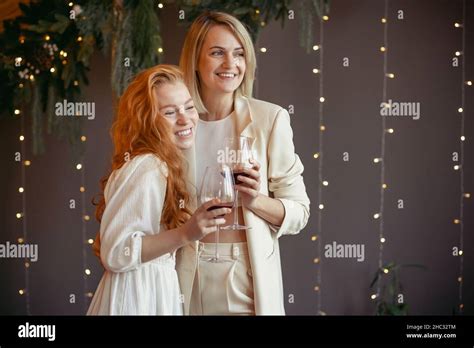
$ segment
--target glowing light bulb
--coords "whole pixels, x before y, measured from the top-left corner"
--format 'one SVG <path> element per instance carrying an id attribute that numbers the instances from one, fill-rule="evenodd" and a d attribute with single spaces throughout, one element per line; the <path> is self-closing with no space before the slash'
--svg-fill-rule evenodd
<path id="1" fill-rule="evenodd" d="M 159 3 L 158 6 L 158 8 L 162 9 L 164 6 L 162 3 Z"/>
<path id="2" fill-rule="evenodd" d="M 324 21 L 328 21 L 329 19 L 330 18 L 326 15 L 325 15 L 322 17 Z"/>
<path id="3" fill-rule="evenodd" d="M 77 164 L 76 167 L 77 170 L 79 170 L 83 167 L 82 166 L 81 164 Z"/>
<path id="4" fill-rule="evenodd" d="M 321 183 L 325 186 L 328 186 L 329 182 L 328 184 L 328 181 L 324 181 Z"/>
<path id="5" fill-rule="evenodd" d="M 267 49 L 265 47 L 261 47 L 263 48 L 260 48 L 260 51 L 263 53 L 267 52 Z"/>
<path id="6" fill-rule="evenodd" d="M 320 128 L 321 131 L 325 131 L 325 129 L 326 129 L 324 125 L 321 125 Z"/>
<path id="7" fill-rule="evenodd" d="M 93 244 L 94 242 L 94 240 L 92 239 L 88 239 L 88 244 Z"/>
<path id="8" fill-rule="evenodd" d="M 316 153 L 312 156 L 316 159 L 319 157 L 319 153 Z"/>
<path id="9" fill-rule="evenodd" d="M 24 141 L 25 137 L 22 135 L 20 135 L 19 138 L 20 141 Z"/>
<path id="10" fill-rule="evenodd" d="M 311 239 L 312 241 L 316 241 L 317 240 L 317 236 L 312 236 Z"/>
<path id="11" fill-rule="evenodd" d="M 324 205 L 323 204 L 319 204 L 319 208 L 320 210 L 324 209 Z"/>
<path id="12" fill-rule="evenodd" d="M 385 24 L 387 22 L 386 18 L 381 18 L 381 22 Z"/>
<path id="13" fill-rule="evenodd" d="M 386 50 L 386 49 L 383 45 L 381 48 L 380 46 L 380 51 L 383 52 L 387 51 Z"/>
<path id="14" fill-rule="evenodd" d="M 315 51 L 319 50 L 320 46 L 318 45 L 314 45 L 313 48 L 314 52 Z"/>
<path id="15" fill-rule="evenodd" d="M 85 269 L 85 273 L 86 275 L 90 275 L 91 273 L 92 272 L 88 269 Z"/>
<path id="16" fill-rule="evenodd" d="M 22 112 L 18 109 L 15 109 L 14 112 L 15 115 L 18 115 Z"/>
<path id="17" fill-rule="evenodd" d="M 318 74 L 319 73 L 319 69 L 315 68 L 312 70 L 314 74 Z"/>
<path id="18" fill-rule="evenodd" d="M 379 215 L 381 214 L 377 213 L 373 215 L 374 219 L 377 219 L 381 216 Z"/>
<path id="19" fill-rule="evenodd" d="M 23 193 L 24 192 L 24 188 L 23 187 L 19 187 L 18 191 L 20 192 L 18 193 Z"/>
<path id="20" fill-rule="evenodd" d="M 380 239 L 381 243 L 385 243 L 386 241 L 387 240 L 383 237 Z"/>

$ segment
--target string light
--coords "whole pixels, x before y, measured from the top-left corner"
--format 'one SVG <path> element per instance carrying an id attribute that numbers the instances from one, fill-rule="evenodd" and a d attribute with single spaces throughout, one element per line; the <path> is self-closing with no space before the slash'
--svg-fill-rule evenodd
<path id="1" fill-rule="evenodd" d="M 262 53 L 266 53 L 267 51 L 268 50 L 264 47 L 260 48 L 260 50 Z"/>
<path id="2" fill-rule="evenodd" d="M 382 269 L 383 263 L 383 247 L 386 241 L 384 234 L 384 206 L 385 192 L 386 184 L 381 184 L 379 191 L 379 211 L 373 215 L 374 219 L 379 221 L 378 231 L 380 243 L 379 242 L 378 265 L 378 270 Z M 381 50 L 383 53 L 383 79 L 382 100 L 387 101 L 387 78 L 394 79 L 395 75 L 387 71 L 387 59 L 388 55 L 387 50 L 389 46 L 388 41 L 388 25 L 383 25 L 383 32 L 384 42 Z M 386 117 L 382 117 L 380 157 L 374 158 L 373 163 L 381 163 L 380 168 L 380 182 L 385 183 L 385 161 L 383 160 L 385 156 L 385 145 L 387 133 L 393 133 L 393 128 L 386 128 Z M 378 277 L 376 284 L 376 293 L 371 296 L 372 299 L 379 297 L 381 292 L 381 277 Z M 388 0 L 384 0 L 384 16 L 381 20 L 382 24 L 386 24 L 388 15 Z M 384 108 L 390 107 L 389 103 L 385 103 Z M 384 273 L 386 273 L 384 268 Z"/>
<path id="3" fill-rule="evenodd" d="M 317 228 L 319 235 L 322 235 L 322 231 L 323 211 L 324 207 L 323 186 L 325 181 L 323 175 L 323 167 L 324 133 L 325 129 L 324 120 L 324 104 L 325 100 L 324 95 L 324 22 L 329 20 L 328 16 L 325 14 L 319 17 L 319 29 L 320 37 L 319 44 L 313 46 L 313 51 L 319 51 L 319 60 L 318 69 L 313 69 L 313 73 L 318 74 L 319 84 L 319 97 L 318 112 L 320 133 L 318 147 L 318 152 L 314 154 L 314 158 L 318 158 L 321 157 L 318 163 L 318 182 L 319 182 L 317 194 L 318 206 L 319 207 L 317 215 Z M 318 261 L 317 274 L 317 285 L 313 288 L 317 293 L 317 315 L 324 315 L 322 308 L 322 297 L 320 289 L 322 282 L 322 264 Z M 319 260 L 322 254 L 322 249 L 321 238 L 315 238 L 314 241 L 317 241 L 316 248 L 317 253 L 316 258 Z M 323 0 L 319 0 L 320 9 L 324 9 Z"/>
<path id="4" fill-rule="evenodd" d="M 85 142 L 87 140 L 86 136 L 81 136 L 81 138 L 80 138 L 82 142 Z"/>
<path id="5" fill-rule="evenodd" d="M 81 170 L 82 168 L 82 164 L 77 164 L 76 167 L 77 170 Z"/>
<path id="6" fill-rule="evenodd" d="M 82 42 L 83 40 L 82 36 L 78 36 L 77 39 L 78 42 Z"/>
<path id="7" fill-rule="evenodd" d="M 315 235 L 311 237 L 312 242 L 313 241 L 316 241 L 317 240 L 317 236 Z"/>
<path id="8" fill-rule="evenodd" d="M 162 9 L 164 6 L 162 3 L 159 3 L 158 6 L 158 8 Z"/>
<path id="9" fill-rule="evenodd" d="M 460 51 L 456 51 L 455 54 L 457 56 L 461 56 L 462 52 Z"/>
<path id="10" fill-rule="evenodd" d="M 55 68 L 53 67 L 51 67 L 50 70 L 51 73 L 54 73 L 55 72 Z"/>
<path id="11" fill-rule="evenodd" d="M 163 53 L 163 49 L 164 48 L 160 47 L 157 49 L 158 53 Z"/>
<path id="12" fill-rule="evenodd" d="M 468 80 L 470 81 L 466 81 L 466 83 L 468 86 L 472 86 L 472 81 Z"/>
<path id="13" fill-rule="evenodd" d="M 17 240 L 19 244 L 23 244 L 28 239 L 27 226 L 27 207 L 26 200 L 27 196 L 26 187 L 26 167 L 28 167 L 32 164 L 30 160 L 24 160 L 22 165 L 20 167 L 20 184 L 18 188 L 19 194 L 21 194 L 21 212 L 16 213 L 16 218 L 21 220 L 21 227 L 22 235 Z M 29 288 L 30 278 L 29 271 L 30 267 L 29 262 L 25 259 L 23 271 L 24 271 L 24 283 L 22 287 L 19 291 L 19 295 L 24 297 L 25 309 L 26 315 L 31 315 L 30 306 L 30 294 L 28 290 Z M 20 151 L 22 158 L 26 155 L 25 126 L 26 119 L 22 117 L 20 119 L 20 130 L 19 135 L 20 147 Z M 20 110 L 15 108 L 15 114 L 19 116 Z M 30 75 L 29 79 L 34 82 L 34 75 Z M 49 35 L 45 35 L 46 42 L 50 39 Z M 19 83 L 19 88 L 23 88 L 23 84 Z M 24 37 L 22 43 L 24 42 Z"/>

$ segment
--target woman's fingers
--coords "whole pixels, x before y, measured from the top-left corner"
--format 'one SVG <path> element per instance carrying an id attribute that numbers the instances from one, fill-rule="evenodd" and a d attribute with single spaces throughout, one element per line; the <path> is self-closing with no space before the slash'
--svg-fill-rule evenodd
<path id="1" fill-rule="evenodd" d="M 248 175 L 253 179 L 258 182 L 260 182 L 260 175 L 259 171 L 251 168 L 244 168 L 242 171 Z"/>
<path id="2" fill-rule="evenodd" d="M 229 214 L 232 210 L 228 208 L 223 208 L 220 208 L 212 210 L 208 212 L 206 218 L 210 219 L 214 219 L 217 217 Z"/>
<path id="3" fill-rule="evenodd" d="M 258 195 L 258 191 L 253 189 L 246 186 L 240 185 L 236 185 L 235 188 L 240 192 L 246 193 L 253 197 L 257 197 Z"/>
<path id="4" fill-rule="evenodd" d="M 261 167 L 260 163 L 254 159 L 251 159 L 250 162 L 251 162 L 253 166 L 253 170 L 254 169 L 257 171 L 259 171 Z"/>
<path id="5" fill-rule="evenodd" d="M 239 181 L 248 185 L 249 187 L 254 189 L 257 190 L 259 189 L 259 182 L 256 180 L 252 178 L 247 177 L 240 175 L 237 177 Z"/>
<path id="6" fill-rule="evenodd" d="M 216 198 L 209 201 L 208 201 L 201 205 L 200 209 L 202 209 L 204 211 L 209 211 L 207 210 L 213 206 L 218 205 L 220 203 L 220 199 Z"/>

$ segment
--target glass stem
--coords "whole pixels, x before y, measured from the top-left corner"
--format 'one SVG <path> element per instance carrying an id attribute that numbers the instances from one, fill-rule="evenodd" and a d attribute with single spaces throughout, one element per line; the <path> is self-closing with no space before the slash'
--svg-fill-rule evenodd
<path id="1" fill-rule="evenodd" d="M 217 225 L 217 229 L 215 239 L 215 259 L 218 260 L 219 258 L 218 248 L 219 240 L 220 225 Z"/>
<path id="2" fill-rule="evenodd" d="M 238 224 L 238 205 L 239 191 L 237 190 L 235 190 L 235 201 L 234 218 L 234 226 L 237 226 Z"/>

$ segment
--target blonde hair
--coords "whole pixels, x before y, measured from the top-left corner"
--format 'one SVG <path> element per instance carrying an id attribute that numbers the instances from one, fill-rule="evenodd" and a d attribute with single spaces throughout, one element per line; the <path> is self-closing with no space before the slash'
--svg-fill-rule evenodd
<path id="1" fill-rule="evenodd" d="M 243 46 L 246 65 L 246 71 L 242 82 L 236 92 L 240 95 L 248 97 L 252 97 L 253 85 L 255 76 L 256 64 L 256 59 L 255 50 L 250 35 L 242 23 L 236 18 L 226 13 L 211 11 L 206 11 L 195 19 L 187 33 L 181 54 L 180 61 L 180 67 L 184 75 L 185 82 L 193 99 L 196 108 L 199 113 L 208 113 L 205 107 L 200 94 L 201 88 L 197 71 L 199 57 L 206 35 L 211 28 L 218 25 L 223 25 L 230 29 Z"/>

